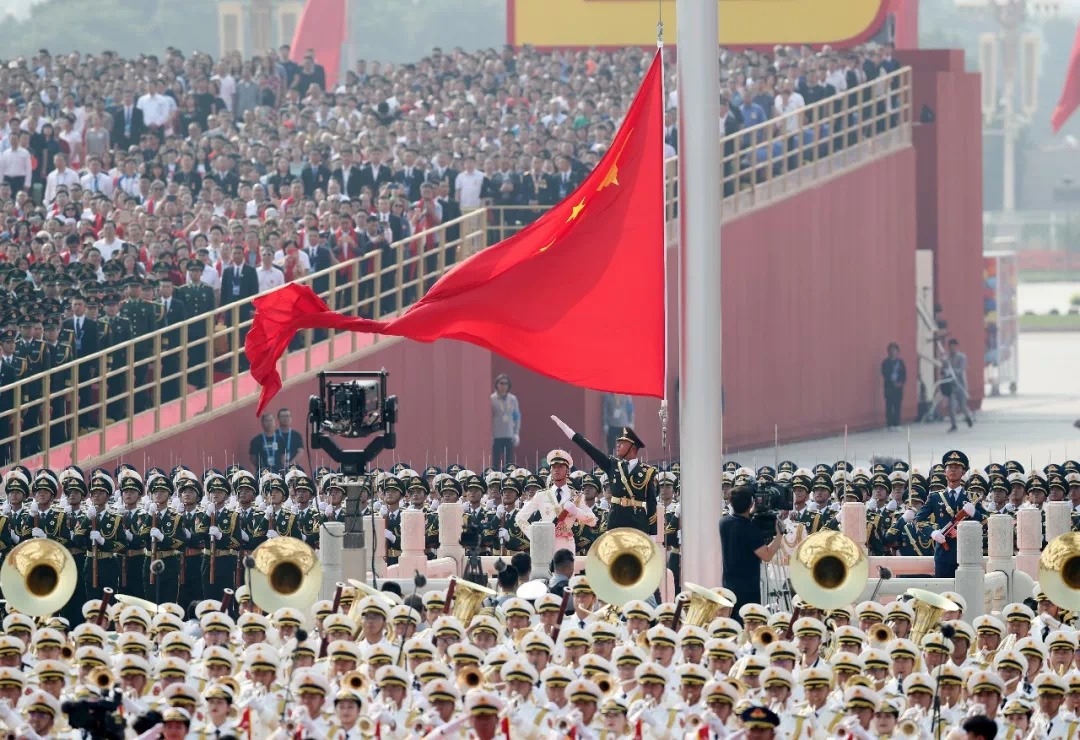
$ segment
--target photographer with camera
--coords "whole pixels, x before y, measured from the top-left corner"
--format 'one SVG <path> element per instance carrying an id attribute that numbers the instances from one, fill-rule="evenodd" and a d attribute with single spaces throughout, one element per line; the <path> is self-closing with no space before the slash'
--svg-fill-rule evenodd
<path id="1" fill-rule="evenodd" d="M 741 623 L 739 609 L 745 603 L 761 603 L 760 569 L 746 564 L 772 561 L 781 544 L 782 528 L 778 517 L 772 518 L 775 535 L 770 542 L 766 542 L 766 535 L 753 519 L 756 506 L 755 490 L 746 485 L 733 488 L 730 494 L 730 513 L 719 521 L 719 530 L 722 560 L 725 565 L 723 572 L 723 586 L 733 592 L 738 599 L 730 615 Z"/>

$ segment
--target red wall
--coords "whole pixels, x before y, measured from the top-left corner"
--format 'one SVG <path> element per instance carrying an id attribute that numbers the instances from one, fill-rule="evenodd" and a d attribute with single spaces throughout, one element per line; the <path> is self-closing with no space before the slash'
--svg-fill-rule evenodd
<path id="1" fill-rule="evenodd" d="M 913 67 L 914 109 L 917 117 L 924 105 L 934 112 L 934 123 L 915 125 L 913 140 L 916 151 L 918 230 L 918 247 L 935 251 L 935 301 L 943 307 L 942 317 L 948 322 L 949 335 L 957 338 L 969 359 L 968 382 L 974 408 L 981 402 L 984 390 L 982 379 L 984 336 L 981 262 L 983 246 L 982 221 L 982 146 L 979 75 L 965 72 L 963 51 L 954 50 L 898 51 L 898 60 Z"/>
<path id="2" fill-rule="evenodd" d="M 451 462 L 458 461 L 478 468 L 484 455 L 490 457 L 491 428 L 488 380 L 492 374 L 490 352 L 461 342 L 443 341 L 428 344 L 392 340 L 371 355 L 343 369 L 377 370 L 384 367 L 390 372 L 389 391 L 399 397 L 398 449 L 381 455 L 376 464 L 387 468 L 400 459 L 420 468 L 430 463 L 445 466 L 448 447 Z M 232 411 L 162 440 L 125 458 L 137 466 L 148 466 L 170 467 L 181 461 L 193 468 L 211 463 L 222 469 L 234 460 L 248 467 L 248 444 L 261 431 L 253 403 L 247 407 Z M 318 392 L 316 379 L 284 388 L 269 406 L 270 412 L 285 407 L 292 409 L 295 428 L 303 434 L 309 396 Z M 319 452 L 312 455 L 312 465 L 332 464 Z M 298 462 L 308 468 L 308 460 L 303 456 Z"/>

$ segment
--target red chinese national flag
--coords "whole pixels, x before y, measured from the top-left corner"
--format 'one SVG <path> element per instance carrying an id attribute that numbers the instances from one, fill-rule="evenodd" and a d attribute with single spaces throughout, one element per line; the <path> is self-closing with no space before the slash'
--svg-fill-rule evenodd
<path id="1" fill-rule="evenodd" d="M 1053 133 L 1056 134 L 1080 104 L 1080 27 L 1078 27 L 1077 34 L 1071 54 L 1065 85 L 1051 119 Z"/>
<path id="2" fill-rule="evenodd" d="M 473 343 L 554 379 L 597 390 L 658 397 L 664 396 L 665 348 L 662 62 L 657 54 L 609 150 L 581 186 L 526 229 L 456 265 L 402 316 L 385 322 L 335 314 L 309 287 L 293 283 L 254 300 L 256 313 L 245 343 L 253 377 L 262 385 L 258 415 L 282 386 L 275 364 L 299 328 L 334 328 L 399 336 L 426 342 L 448 337 Z"/>

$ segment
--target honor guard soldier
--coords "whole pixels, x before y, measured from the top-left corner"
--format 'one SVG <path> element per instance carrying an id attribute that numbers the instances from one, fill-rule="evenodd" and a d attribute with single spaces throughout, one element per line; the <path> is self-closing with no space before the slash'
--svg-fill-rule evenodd
<path id="1" fill-rule="evenodd" d="M 88 600 L 102 599 L 104 587 L 119 590 L 120 578 L 120 559 L 127 548 L 128 542 L 123 528 L 121 515 L 108 510 L 107 505 L 112 492 L 103 485 L 107 479 L 97 478 L 90 485 L 90 502 L 76 521 L 72 538 L 75 545 L 87 551 L 82 576 Z"/>
<path id="2" fill-rule="evenodd" d="M 968 469 L 968 458 L 962 451 L 954 450 L 946 453 L 942 459 L 946 484 L 943 490 L 932 492 L 926 502 L 914 516 L 914 521 L 933 522 L 935 528 L 930 535 L 936 544 L 934 553 L 936 578 L 954 578 L 957 565 L 957 543 L 954 538 L 950 544 L 945 532 L 963 510 L 964 517 L 980 523 L 984 515 L 981 503 L 965 490 L 961 482 L 964 474 Z M 955 538 L 957 529 L 953 527 L 948 536 Z"/>
<path id="3" fill-rule="evenodd" d="M 202 569 L 204 597 L 220 601 L 225 588 L 231 588 L 234 583 L 237 554 L 242 542 L 242 535 L 237 525 L 239 514 L 224 507 L 230 492 L 226 479 L 220 473 L 212 473 L 205 482 L 207 495 L 210 499 L 208 515 L 204 521 L 207 546 L 203 553 Z"/>
<path id="4" fill-rule="evenodd" d="M 149 545 L 147 539 L 149 528 L 143 528 L 143 511 L 138 507 L 143 495 L 143 481 L 137 473 L 121 470 L 118 480 L 123 508 L 120 512 L 123 530 L 132 534 L 121 557 L 120 568 L 121 572 L 119 593 L 145 599 L 143 587 L 143 572 L 146 566 L 145 559 L 146 549 Z"/>
<path id="5" fill-rule="evenodd" d="M 438 493 L 442 504 L 459 502 L 461 491 L 461 484 L 452 476 L 445 474 L 438 474 L 431 485 Z M 435 558 L 440 544 L 439 516 L 436 508 L 428 512 L 425 518 L 425 550 L 429 559 Z"/>
<path id="6" fill-rule="evenodd" d="M 401 553 L 401 512 L 400 503 L 405 491 L 402 482 L 396 475 L 387 475 L 383 482 L 385 504 L 388 510 L 385 515 L 386 565 L 393 565 L 397 563 Z"/>
<path id="7" fill-rule="evenodd" d="M 502 481 L 500 503 L 495 512 L 493 525 L 496 529 L 496 537 L 498 553 L 503 555 L 521 552 L 527 552 L 529 548 L 528 540 L 515 517 L 516 503 L 521 493 L 523 479 L 511 476 Z"/>
<path id="8" fill-rule="evenodd" d="M 272 473 L 267 476 L 263 485 L 264 489 L 264 498 L 268 500 L 270 505 L 265 516 L 267 520 L 267 527 L 266 538 L 271 539 L 281 536 L 288 537 L 295 537 L 296 515 L 284 505 L 289 496 L 289 489 L 282 476 Z"/>
<path id="9" fill-rule="evenodd" d="M 482 506 L 482 500 L 487 488 L 483 480 L 477 475 L 469 475 L 463 483 L 465 489 L 464 520 L 461 541 L 462 546 L 471 553 L 482 554 L 488 554 L 492 553 L 493 539 L 497 537 L 497 532 L 494 528 L 495 523 L 489 523 L 489 512 Z M 499 490 L 501 491 L 502 478 L 499 483 Z"/>
<path id="10" fill-rule="evenodd" d="M 106 382 L 106 390 L 109 401 L 106 407 L 107 420 L 109 424 L 126 417 L 126 400 L 122 397 L 127 388 L 127 372 L 114 372 L 127 367 L 127 350 L 119 349 L 108 354 L 107 361 L 107 371 L 109 375 Z M 120 295 L 108 292 L 103 299 L 105 314 L 101 321 L 105 335 L 102 340 L 102 348 L 116 347 L 134 338 L 133 326 L 129 317 L 120 313 Z"/>
<path id="11" fill-rule="evenodd" d="M 293 495 L 298 509 L 295 529 L 293 536 L 300 539 L 313 548 L 317 549 L 319 544 L 319 529 L 324 519 L 322 514 L 316 505 L 312 503 L 315 492 L 315 483 L 308 475 L 301 475 L 293 478 Z"/>
<path id="12" fill-rule="evenodd" d="M 934 526 L 927 522 L 920 522 L 915 519 L 916 512 L 925 504 L 926 495 L 921 488 L 912 487 L 907 509 L 900 514 L 886 532 L 884 539 L 884 543 L 887 548 L 899 555 L 908 556 L 925 556 L 931 553 L 933 548 L 933 541 L 930 537 Z"/>
<path id="13" fill-rule="evenodd" d="M 140 529 L 145 531 L 145 560 L 143 578 L 145 597 L 157 603 L 178 602 L 182 552 L 185 545 L 180 513 L 170 508 L 169 503 L 173 490 L 172 483 L 163 475 L 151 475 L 147 484 L 151 500 L 146 509 L 140 512 Z M 154 565 L 159 560 L 164 566 L 159 572 L 155 572 Z"/>
<path id="14" fill-rule="evenodd" d="M 616 441 L 616 456 L 608 456 L 581 435 L 576 433 L 556 416 L 551 417 L 569 439 L 575 442 L 608 476 L 612 489 L 608 528 L 632 527 L 648 534 L 655 533 L 657 492 L 656 469 L 640 461 L 637 456 L 639 450 L 644 449 L 645 445 L 630 427 L 623 427 Z"/>
<path id="15" fill-rule="evenodd" d="M 828 473 L 815 473 L 809 483 L 812 501 L 803 511 L 796 521 L 806 526 L 806 534 L 811 535 L 823 530 L 838 530 L 839 526 L 834 513 L 830 507 L 830 503 L 833 490 L 833 483 Z"/>
<path id="16" fill-rule="evenodd" d="M 174 486 L 178 491 L 181 503 L 179 527 L 184 544 L 181 553 L 179 584 L 179 603 L 186 606 L 194 601 L 203 601 L 204 585 L 202 579 L 203 550 L 207 545 L 208 515 L 201 508 L 200 504 L 203 496 L 201 484 L 194 474 L 187 471 L 181 471 L 174 476 Z"/>
<path id="17" fill-rule="evenodd" d="M 5 530 L 7 537 L 9 549 L 32 535 L 33 519 L 27 500 L 31 495 L 32 485 L 30 473 L 26 468 L 20 468 L 12 471 L 7 475 L 5 489 L 7 500 L 3 507 L 7 520 Z"/>
<path id="18" fill-rule="evenodd" d="M 680 523 L 681 507 L 674 499 L 676 486 L 678 481 L 674 473 L 668 472 L 662 472 L 657 475 L 661 502 L 664 507 L 664 547 L 668 555 L 668 568 L 672 571 L 676 588 L 680 586 L 681 560 L 681 532 Z"/>
<path id="19" fill-rule="evenodd" d="M 591 526 L 586 524 L 579 520 L 575 522 L 573 529 L 574 533 L 576 553 L 587 554 L 593 543 L 607 530 L 608 511 L 599 506 L 601 483 L 597 476 L 592 473 L 586 473 L 579 480 L 585 505 L 593 511 L 596 517 L 596 524 Z M 526 479 L 526 483 L 536 477 L 530 476 Z"/>
<path id="20" fill-rule="evenodd" d="M 45 399 L 43 381 L 31 381 L 23 388 L 21 402 L 24 409 L 22 421 L 23 431 L 21 454 L 24 458 L 39 453 L 42 448 L 42 429 L 34 429 L 43 423 Z M 44 341 L 40 337 L 34 338 L 36 323 L 28 314 L 19 322 L 20 334 L 15 354 L 22 360 L 22 372 L 18 375 L 19 379 L 32 377 L 42 373 L 49 368 L 49 354 L 46 350 Z"/>
<path id="21" fill-rule="evenodd" d="M 241 534 L 241 548 L 238 554 L 234 588 L 239 588 L 243 581 L 243 560 L 267 539 L 268 524 L 265 516 L 253 507 L 257 484 L 253 475 L 247 471 L 240 471 L 233 476 L 233 485 L 239 506 L 238 513 L 239 520 L 238 524 Z"/>

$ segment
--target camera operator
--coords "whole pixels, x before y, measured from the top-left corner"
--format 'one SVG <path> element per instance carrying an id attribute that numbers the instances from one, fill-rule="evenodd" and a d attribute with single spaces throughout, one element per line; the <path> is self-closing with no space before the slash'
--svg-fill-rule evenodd
<path id="1" fill-rule="evenodd" d="M 766 543 L 766 536 L 752 520 L 755 506 L 754 491 L 748 486 L 737 486 L 730 491 L 730 513 L 719 521 L 719 529 L 722 561 L 725 565 L 723 573 L 723 586 L 733 592 L 738 597 L 731 616 L 741 622 L 739 610 L 742 605 L 748 603 L 757 603 L 761 602 L 760 569 L 743 565 L 757 561 L 770 562 L 781 545 L 782 530 L 780 521 L 776 518 L 775 535 L 771 542 Z"/>

